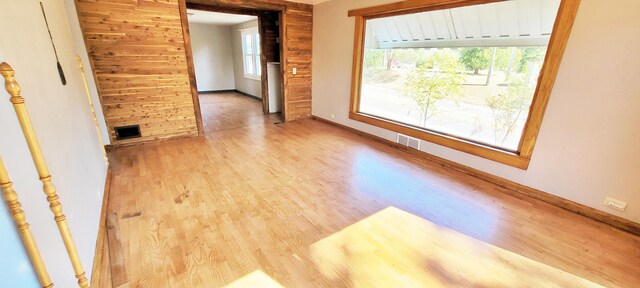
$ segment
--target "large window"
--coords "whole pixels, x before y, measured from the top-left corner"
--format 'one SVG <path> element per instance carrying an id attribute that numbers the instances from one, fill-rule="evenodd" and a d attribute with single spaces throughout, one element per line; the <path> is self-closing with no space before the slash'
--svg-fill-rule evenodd
<path id="1" fill-rule="evenodd" d="M 440 9 L 437 3 L 446 1 L 434 0 L 432 6 L 407 7 L 398 5 L 387 5 L 350 11 L 350 16 L 356 16 L 356 35 L 352 97 L 351 118 L 524 169 L 528 165 L 543 114 L 579 0 L 532 0 L 488 1 L 484 4 L 467 5 L 479 1 L 462 1 L 454 7 L 445 3 L 447 9 Z"/>
<path id="2" fill-rule="evenodd" d="M 244 74 L 246 78 L 256 79 L 259 80 L 261 73 L 260 50 L 260 36 L 257 27 L 246 29 L 241 31 L 242 41 L 243 56 L 244 68 Z"/>

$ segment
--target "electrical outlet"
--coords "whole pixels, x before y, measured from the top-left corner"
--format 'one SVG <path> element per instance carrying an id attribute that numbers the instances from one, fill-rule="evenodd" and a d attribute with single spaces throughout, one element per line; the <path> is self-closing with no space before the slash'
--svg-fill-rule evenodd
<path id="1" fill-rule="evenodd" d="M 292 70 L 292 74 L 295 75 L 297 74 L 297 69 L 295 66 Z"/>
<path id="2" fill-rule="evenodd" d="M 608 207 L 616 210 L 623 211 L 626 209 L 627 205 L 627 203 L 610 197 L 606 197 L 604 203 L 604 205 Z"/>
<path id="3" fill-rule="evenodd" d="M 333 119 L 335 119 L 335 114 L 330 114 L 330 118 Z"/>

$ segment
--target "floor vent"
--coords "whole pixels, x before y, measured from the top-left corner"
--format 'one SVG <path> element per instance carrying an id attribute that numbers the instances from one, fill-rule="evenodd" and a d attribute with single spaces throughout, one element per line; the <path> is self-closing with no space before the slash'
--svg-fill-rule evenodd
<path id="1" fill-rule="evenodd" d="M 126 126 L 114 127 L 115 131 L 116 139 L 119 140 L 123 140 L 141 137 L 141 133 L 139 125 L 129 125 L 131 126 Z"/>
<path id="2" fill-rule="evenodd" d="M 420 145 L 421 141 L 419 139 L 405 135 L 401 134 L 397 134 L 397 143 L 401 144 L 401 145 L 416 149 L 416 150 L 420 150 Z"/>

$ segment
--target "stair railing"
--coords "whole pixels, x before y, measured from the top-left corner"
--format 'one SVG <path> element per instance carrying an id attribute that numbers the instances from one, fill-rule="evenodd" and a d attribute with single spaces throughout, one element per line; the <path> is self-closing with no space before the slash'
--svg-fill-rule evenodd
<path id="1" fill-rule="evenodd" d="M 1 157 L 0 160 L 0 188 L 3 192 L 3 197 L 9 209 L 25 248 L 35 271 L 37 277 L 40 283 L 43 288 L 50 288 L 54 287 L 41 256 L 34 237 L 30 228 L 30 226 L 26 220 L 26 216 L 21 207 L 22 206 L 18 199 L 17 192 L 13 189 L 13 184 L 10 179 Z"/>
<path id="2" fill-rule="evenodd" d="M 88 281 L 82 265 L 65 216 L 49 171 L 26 108 L 24 99 L 21 95 L 20 87 L 14 77 L 15 73 L 8 63 L 4 62 L 0 64 L 0 74 L 5 78 L 5 87 L 10 95 L 10 100 L 13 106 L 20 124 L 38 174 L 43 184 L 43 189 L 50 204 L 50 208 L 54 215 L 54 219 L 57 225 L 69 257 L 80 287 L 84 288 L 88 288 Z"/>

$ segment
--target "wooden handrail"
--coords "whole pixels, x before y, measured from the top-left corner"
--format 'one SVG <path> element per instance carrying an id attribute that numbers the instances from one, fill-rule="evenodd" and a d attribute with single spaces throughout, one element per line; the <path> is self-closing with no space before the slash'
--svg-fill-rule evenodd
<path id="1" fill-rule="evenodd" d="M 102 135 L 100 130 L 98 121 L 91 95 L 87 80 L 84 69 L 83 63 L 81 57 L 77 55 L 76 57 L 82 77 L 85 90 L 89 103 L 92 114 L 93 119 L 96 129 L 100 146 L 103 153 L 106 165 L 108 166 L 109 162 L 108 158 L 104 144 Z"/>
<path id="2" fill-rule="evenodd" d="M 25 248 L 33 266 L 38 279 L 42 287 L 47 288 L 54 287 L 47 270 L 43 261 L 31 230 L 30 226 L 26 220 L 26 215 L 22 209 L 16 192 L 10 179 L 1 157 L 0 158 L 0 188 L 3 192 L 3 197 L 9 209 Z"/>
<path id="3" fill-rule="evenodd" d="M 10 95 L 10 100 L 13 106 L 20 124 L 27 143 L 37 171 L 43 184 L 43 189 L 49 203 L 51 211 L 54 213 L 54 219 L 57 225 L 69 256 L 80 287 L 84 288 L 88 288 L 88 281 L 82 265 L 65 216 L 49 171 L 26 108 L 24 99 L 21 95 L 20 87 L 14 77 L 15 73 L 9 64 L 4 62 L 0 64 L 0 74 L 5 78 L 5 87 Z"/>

